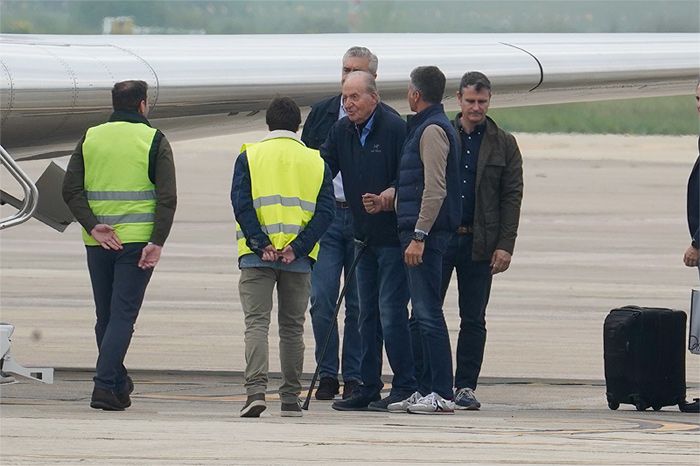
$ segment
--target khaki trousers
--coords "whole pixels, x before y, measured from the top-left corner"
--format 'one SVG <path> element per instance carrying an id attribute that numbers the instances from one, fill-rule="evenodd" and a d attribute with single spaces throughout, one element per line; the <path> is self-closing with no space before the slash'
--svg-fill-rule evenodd
<path id="1" fill-rule="evenodd" d="M 266 393 L 268 382 L 269 352 L 268 336 L 273 300 L 273 291 L 276 284 L 278 305 L 279 349 L 282 377 L 282 383 L 279 389 L 280 398 L 283 403 L 296 403 L 302 388 L 300 378 L 302 374 L 305 345 L 303 339 L 305 315 L 310 293 L 310 273 L 287 272 L 265 267 L 241 269 L 239 292 L 245 320 L 245 351 L 246 367 L 244 376 L 247 395 Z"/>

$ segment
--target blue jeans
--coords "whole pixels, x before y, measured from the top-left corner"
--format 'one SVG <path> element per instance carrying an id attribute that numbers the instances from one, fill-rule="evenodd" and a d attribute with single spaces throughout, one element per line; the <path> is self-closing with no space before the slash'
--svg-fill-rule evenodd
<path id="1" fill-rule="evenodd" d="M 310 310 L 315 343 L 315 359 L 320 368 L 319 376 L 337 378 L 339 370 L 339 335 L 337 327 L 333 321 L 335 307 L 339 294 L 341 270 L 344 271 L 344 277 L 348 284 L 345 296 L 345 316 L 342 355 L 342 373 L 344 382 L 361 380 L 360 369 L 360 336 L 358 327 L 359 311 L 359 302 L 356 278 L 347 279 L 347 274 L 355 256 L 352 218 L 350 209 L 337 207 L 334 219 L 327 231 L 321 238 L 318 259 L 312 270 L 311 306 Z M 321 353 L 327 335 L 332 326 L 332 333 L 324 357 L 320 360 Z"/>
<path id="2" fill-rule="evenodd" d="M 357 265 L 357 276 L 360 300 L 360 332 L 362 344 L 362 360 L 361 369 L 363 385 L 362 394 L 369 397 L 379 394 L 384 385 L 381 379 L 382 367 L 382 341 L 384 340 L 389 363 L 394 373 L 391 394 L 410 396 L 417 389 L 408 322 L 407 306 L 409 299 L 409 295 L 401 248 L 397 246 L 393 247 L 381 247 L 367 246 Z"/>
<path id="3" fill-rule="evenodd" d="M 472 247 L 473 239 L 472 235 L 455 235 L 452 239 L 443 260 L 442 293 L 443 301 L 449 286 L 452 270 L 456 268 L 457 274 L 459 303 L 460 327 L 456 355 L 455 388 L 476 388 L 478 379 L 482 365 L 487 331 L 486 332 L 485 313 L 489 298 L 492 281 L 492 277 L 489 260 L 477 261 L 472 261 Z"/>
<path id="4" fill-rule="evenodd" d="M 411 329 L 415 354 L 420 355 L 420 361 L 416 368 L 420 392 L 424 394 L 434 392 L 448 400 L 453 399 L 452 356 L 449 335 L 442 306 L 442 270 L 443 258 L 452 234 L 448 232 L 432 232 L 426 240 L 421 264 L 414 267 L 406 266 L 412 306 Z M 404 250 L 410 244 L 412 232 L 401 234 L 402 246 Z"/>
<path id="5" fill-rule="evenodd" d="M 145 243 L 128 243 L 120 251 L 106 250 L 99 246 L 86 246 L 88 267 L 92 285 L 97 317 L 95 331 L 98 350 L 98 356 L 94 381 L 96 387 L 123 393 L 127 387 L 127 371 L 123 364 L 131 339 L 134 327 L 153 269 L 143 270 L 137 266 Z"/>

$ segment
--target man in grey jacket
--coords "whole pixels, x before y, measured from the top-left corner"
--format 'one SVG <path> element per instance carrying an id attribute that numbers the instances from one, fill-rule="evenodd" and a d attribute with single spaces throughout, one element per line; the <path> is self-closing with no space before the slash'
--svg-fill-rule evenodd
<path id="1" fill-rule="evenodd" d="M 486 337 L 485 314 L 493 276 L 508 269 L 513 252 L 518 228 L 523 190 L 522 158 L 515 137 L 500 128 L 487 116 L 491 95 L 491 83 L 485 75 L 479 72 L 467 72 L 462 78 L 457 96 L 461 109 L 454 122 L 461 143 L 460 168 L 462 207 L 461 223 L 443 258 L 442 294 L 444 300 L 454 268 L 457 272 L 459 296 L 460 328 L 456 356 L 455 385 L 455 408 L 477 410 L 481 406 L 474 394 L 483 359 Z"/>

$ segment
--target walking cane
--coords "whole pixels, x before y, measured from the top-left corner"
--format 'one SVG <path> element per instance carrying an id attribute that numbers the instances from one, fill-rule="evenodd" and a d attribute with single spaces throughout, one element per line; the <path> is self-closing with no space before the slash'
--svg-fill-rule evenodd
<path id="1" fill-rule="evenodd" d="M 355 240 L 358 246 L 358 251 L 351 265 L 347 275 L 344 280 L 344 284 L 336 304 L 333 320 L 325 338 L 321 353 L 317 361 L 322 361 L 328 346 L 332 334 L 337 325 L 337 319 L 342 302 L 347 290 L 348 283 L 352 281 L 357 263 L 365 250 L 367 245 L 366 242 Z M 315 371 L 305 400 L 301 409 L 308 410 L 313 390 L 320 372 L 320 363 L 317 363 Z"/>

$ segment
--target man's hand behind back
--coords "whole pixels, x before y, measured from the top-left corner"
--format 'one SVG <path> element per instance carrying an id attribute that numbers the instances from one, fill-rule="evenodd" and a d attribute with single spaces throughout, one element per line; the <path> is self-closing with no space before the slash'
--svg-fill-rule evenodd
<path id="1" fill-rule="evenodd" d="M 280 259 L 283 264 L 289 264 L 293 262 L 296 258 L 296 256 L 293 248 L 289 245 L 282 250 L 282 251 L 278 252 L 278 255 Z"/>
<path id="2" fill-rule="evenodd" d="M 105 224 L 98 224 L 91 230 L 90 234 L 95 240 L 99 242 L 101 247 L 108 250 L 121 250 L 123 247 L 121 242 L 112 226 Z"/>
<path id="3" fill-rule="evenodd" d="M 139 261 L 138 266 L 143 269 L 147 269 L 155 267 L 159 261 L 161 255 L 162 247 L 154 244 L 148 244 L 143 248 L 140 260 Z"/>
<path id="4" fill-rule="evenodd" d="M 273 245 L 269 244 L 264 249 L 263 247 L 262 251 L 261 260 L 269 262 L 273 262 L 277 261 L 278 257 L 278 252 Z"/>

